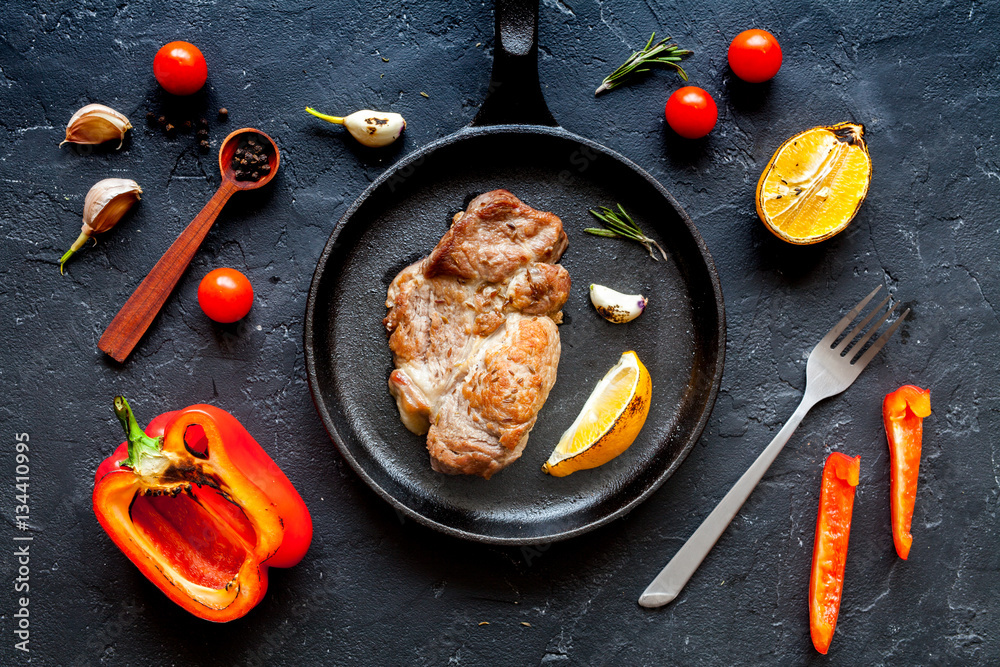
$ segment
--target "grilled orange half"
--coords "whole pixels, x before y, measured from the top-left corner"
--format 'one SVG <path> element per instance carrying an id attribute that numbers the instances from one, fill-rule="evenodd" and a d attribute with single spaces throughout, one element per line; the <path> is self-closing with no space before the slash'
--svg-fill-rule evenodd
<path id="1" fill-rule="evenodd" d="M 815 127 L 793 136 L 780 146 L 762 173 L 756 189 L 756 206 L 759 217 L 769 230 L 786 242 L 802 245 L 816 243 L 832 237 L 848 226 L 868 193 L 872 170 L 871 160 L 863 136 L 863 125 L 845 122 L 832 126 Z"/>

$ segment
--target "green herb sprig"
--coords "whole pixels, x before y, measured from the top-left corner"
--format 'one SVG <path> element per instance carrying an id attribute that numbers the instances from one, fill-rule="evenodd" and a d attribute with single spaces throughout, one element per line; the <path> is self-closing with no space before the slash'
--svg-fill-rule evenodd
<path id="1" fill-rule="evenodd" d="M 653 239 L 645 235 L 637 224 L 619 203 L 616 210 L 605 206 L 600 207 L 600 210 L 588 210 L 591 214 L 601 221 L 605 228 L 587 228 L 583 230 L 593 235 L 616 238 L 624 238 L 638 242 L 644 246 L 655 261 L 660 261 L 653 251 L 654 246 L 658 249 L 664 260 L 668 260 L 666 254 L 662 247 Z"/>
<path id="2" fill-rule="evenodd" d="M 645 46 L 641 51 L 633 53 L 625 62 L 610 75 L 604 79 L 601 85 L 595 90 L 595 96 L 621 85 L 634 75 L 649 72 L 652 67 L 657 65 L 671 68 L 676 70 L 681 79 L 686 82 L 688 78 L 687 74 L 678 63 L 685 57 L 692 55 L 693 51 L 680 49 L 676 44 L 668 43 L 671 37 L 664 38 L 654 45 L 655 31 Z"/>

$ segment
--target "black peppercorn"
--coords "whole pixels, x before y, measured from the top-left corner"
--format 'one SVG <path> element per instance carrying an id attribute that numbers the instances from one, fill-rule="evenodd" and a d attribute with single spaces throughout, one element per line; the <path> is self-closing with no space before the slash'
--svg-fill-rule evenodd
<path id="1" fill-rule="evenodd" d="M 239 181 L 257 181 L 271 172 L 271 167 L 268 161 L 270 146 L 254 134 L 254 138 L 248 138 L 240 144 L 234 152 L 231 162 L 234 178 Z"/>
<path id="2" fill-rule="evenodd" d="M 209 126 L 209 124 L 206 118 L 199 118 L 198 123 L 199 127 L 207 129 Z"/>
<path id="3" fill-rule="evenodd" d="M 202 139 L 206 139 L 209 135 L 208 130 L 206 129 L 200 129 L 196 132 L 196 136 L 197 136 Z"/>
<path id="4" fill-rule="evenodd" d="M 227 109 L 223 107 L 218 110 L 218 115 L 221 121 L 222 120 L 227 120 L 228 116 L 228 111 Z"/>
<path id="5" fill-rule="evenodd" d="M 167 123 L 166 117 L 164 115 L 160 115 L 157 120 L 157 122 L 161 127 L 166 125 Z"/>
<path id="6" fill-rule="evenodd" d="M 186 131 L 190 131 L 192 128 L 192 122 L 189 120 L 185 120 L 183 123 L 183 129 Z"/>
<path id="7" fill-rule="evenodd" d="M 210 149 L 210 144 L 207 140 L 203 140 L 199 142 L 199 150 L 204 153 L 207 153 Z"/>
<path id="8" fill-rule="evenodd" d="M 150 111 L 151 112 L 147 112 L 146 116 L 147 122 L 151 125 L 155 124 L 156 122 L 156 117 L 154 113 Z"/>

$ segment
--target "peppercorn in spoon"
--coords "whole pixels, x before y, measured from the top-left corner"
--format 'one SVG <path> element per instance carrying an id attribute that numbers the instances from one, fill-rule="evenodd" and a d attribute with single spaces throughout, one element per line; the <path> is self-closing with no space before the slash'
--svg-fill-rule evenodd
<path id="1" fill-rule="evenodd" d="M 270 182 L 276 174 L 280 160 L 278 148 L 272 139 L 262 132 L 251 127 L 233 131 L 222 143 L 219 153 L 219 164 L 222 176 L 220 187 L 201 211 L 168 249 L 137 288 L 108 326 L 98 343 L 98 348 L 121 363 L 125 360 L 149 327 L 189 264 L 223 207 L 234 193 L 259 188 Z"/>

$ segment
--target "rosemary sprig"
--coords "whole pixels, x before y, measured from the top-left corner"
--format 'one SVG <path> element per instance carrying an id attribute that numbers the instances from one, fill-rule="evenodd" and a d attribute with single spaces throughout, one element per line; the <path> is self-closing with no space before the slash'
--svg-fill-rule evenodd
<path id="1" fill-rule="evenodd" d="M 687 74 L 678 63 L 684 58 L 692 54 L 692 51 L 680 49 L 677 45 L 668 43 L 671 37 L 664 38 L 654 45 L 655 31 L 645 46 L 641 51 L 633 53 L 625 62 L 610 75 L 604 79 L 601 85 L 595 90 L 595 96 L 621 85 L 630 77 L 637 74 L 649 72 L 652 66 L 659 65 L 675 69 L 682 80 L 688 81 Z"/>
<path id="2" fill-rule="evenodd" d="M 655 261 L 660 261 L 653 251 L 653 245 L 659 250 L 664 260 L 668 260 L 665 252 L 661 246 L 653 239 L 645 235 L 637 224 L 619 203 L 616 210 L 603 205 L 599 210 L 592 210 L 588 211 L 603 223 L 606 228 L 585 228 L 585 232 L 599 236 L 630 239 L 638 242 L 644 246 Z"/>

